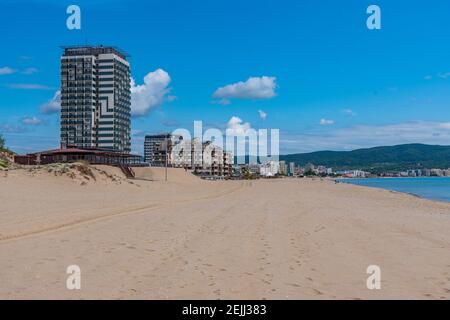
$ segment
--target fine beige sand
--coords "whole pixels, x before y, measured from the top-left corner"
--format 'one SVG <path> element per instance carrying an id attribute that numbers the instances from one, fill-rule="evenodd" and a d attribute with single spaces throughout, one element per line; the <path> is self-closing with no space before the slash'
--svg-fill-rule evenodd
<path id="1" fill-rule="evenodd" d="M 78 169 L 63 173 L 53 170 L 14 170 L 0 175 L 0 299 L 320 299 L 450 299 L 450 204 L 428 201 L 404 194 L 319 180 L 303 179 L 284 179 L 249 181 L 202 181 L 182 170 L 168 170 L 169 181 L 164 183 L 164 170 L 145 168 L 136 170 L 139 180 L 126 180 L 117 168 L 97 167 L 88 172 Z M 77 264 L 81 269 L 81 290 L 67 290 L 66 285 L 66 267 Z M 368 265 L 378 265 L 381 269 L 381 290 L 368 290 L 366 285 Z"/>

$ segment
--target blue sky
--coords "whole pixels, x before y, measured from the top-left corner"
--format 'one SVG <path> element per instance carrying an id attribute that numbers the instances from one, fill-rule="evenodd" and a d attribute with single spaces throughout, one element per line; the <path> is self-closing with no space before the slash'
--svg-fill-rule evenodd
<path id="1" fill-rule="evenodd" d="M 193 120 L 202 120 L 205 126 L 223 129 L 232 125 L 256 128 L 280 128 L 280 153 L 306 152 L 325 149 L 340 150 L 414 142 L 450 144 L 450 2 L 443 0 L 415 1 L 354 0 L 262 1 L 244 0 L 177 1 L 173 0 L 127 1 L 59 1 L 3 0 L 0 4 L 0 25 L 3 45 L 0 54 L 0 132 L 7 138 L 7 145 L 17 152 L 26 152 L 57 147 L 59 142 L 59 113 L 43 113 L 43 108 L 51 101 L 59 87 L 59 59 L 62 45 L 81 44 L 99 44 L 119 46 L 131 54 L 132 75 L 137 86 L 144 84 L 144 77 L 148 75 L 148 102 L 133 118 L 133 152 L 141 152 L 143 134 L 174 130 L 179 127 L 192 130 Z M 67 30 L 66 25 L 66 9 L 72 3 L 81 7 L 81 30 Z M 382 11 L 382 30 L 368 30 L 366 8 L 376 3 Z M 245 81 L 253 77 L 253 85 Z M 229 121 L 234 117 L 241 121 Z"/>

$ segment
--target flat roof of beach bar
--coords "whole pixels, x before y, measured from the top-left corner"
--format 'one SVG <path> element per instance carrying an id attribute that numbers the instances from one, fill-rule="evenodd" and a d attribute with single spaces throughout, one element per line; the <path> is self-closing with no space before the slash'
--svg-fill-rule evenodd
<path id="1" fill-rule="evenodd" d="M 83 148 L 69 147 L 44 151 L 28 154 L 24 156 L 15 156 L 15 162 L 21 164 L 43 164 L 60 163 L 80 161 L 86 161 L 91 164 L 132 165 L 144 165 L 143 158 L 142 156 L 133 154 L 123 153 L 107 149 L 95 148 Z"/>

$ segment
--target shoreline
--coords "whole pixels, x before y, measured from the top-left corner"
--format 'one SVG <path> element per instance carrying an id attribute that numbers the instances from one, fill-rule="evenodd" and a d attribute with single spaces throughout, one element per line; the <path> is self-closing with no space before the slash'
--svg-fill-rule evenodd
<path id="1" fill-rule="evenodd" d="M 344 180 L 342 179 L 336 179 L 337 183 L 342 183 L 349 184 L 355 186 L 366 187 L 368 188 L 379 189 L 397 193 L 410 195 L 414 197 L 429 201 L 441 203 L 445 203 L 450 204 L 450 200 L 441 199 L 437 198 L 432 198 L 420 195 L 413 192 L 403 191 L 382 187 L 371 185 L 367 185 L 355 183 L 350 182 L 353 180 L 359 180 L 382 179 L 395 179 L 395 177 L 380 177 L 378 178 L 348 178 L 344 181 L 337 181 L 338 180 Z M 398 179 L 425 179 L 446 178 L 450 179 L 450 177 L 398 177 Z"/>
<path id="2" fill-rule="evenodd" d="M 450 177 L 448 176 L 428 176 L 410 177 L 382 177 L 378 176 L 376 177 L 358 178 L 332 178 L 335 179 L 347 180 L 362 179 L 434 179 L 438 178 L 443 179 L 441 178 L 446 178 L 450 179 Z"/>

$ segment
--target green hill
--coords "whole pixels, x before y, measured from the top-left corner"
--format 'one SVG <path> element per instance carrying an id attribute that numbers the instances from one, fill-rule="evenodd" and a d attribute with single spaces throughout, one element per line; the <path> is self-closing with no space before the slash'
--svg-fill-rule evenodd
<path id="1" fill-rule="evenodd" d="M 359 169 L 376 173 L 386 171 L 401 171 L 409 169 L 424 168 L 438 168 L 445 169 L 450 168 L 450 146 L 444 146 L 417 144 L 407 144 L 403 145 L 375 147 L 366 149 L 361 149 L 350 151 L 322 151 L 310 153 L 285 155 L 280 156 L 280 160 L 288 162 L 294 162 L 302 166 L 311 163 L 315 165 L 321 165 L 335 169 L 333 170 Z"/>

